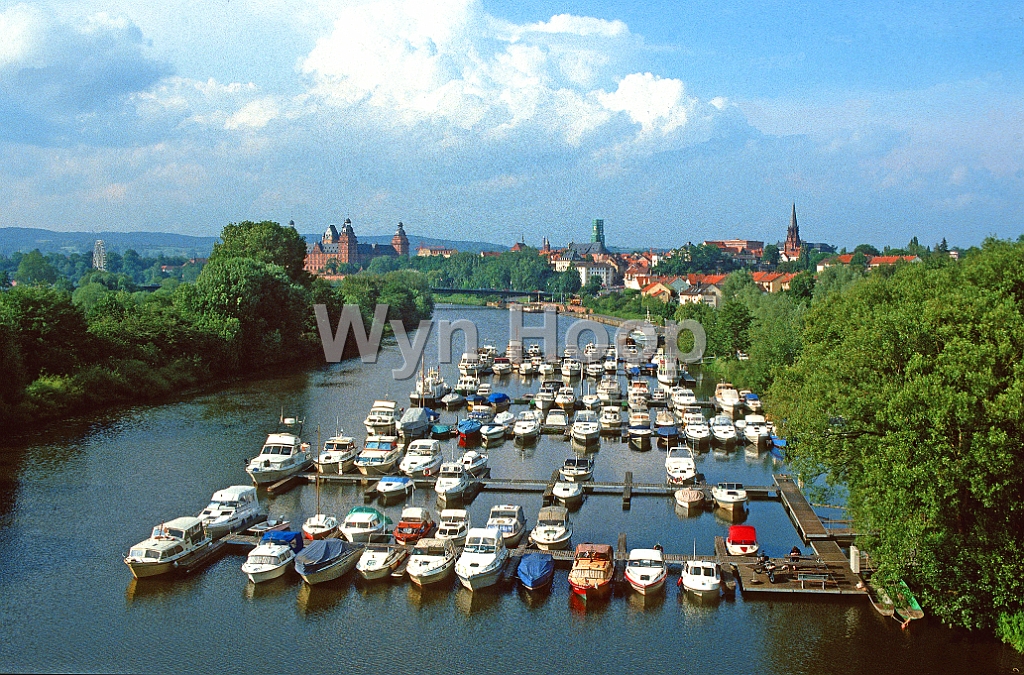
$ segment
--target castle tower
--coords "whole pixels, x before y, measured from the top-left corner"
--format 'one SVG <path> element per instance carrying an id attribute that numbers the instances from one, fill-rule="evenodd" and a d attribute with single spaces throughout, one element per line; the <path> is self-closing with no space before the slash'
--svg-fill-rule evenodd
<path id="1" fill-rule="evenodd" d="M 358 251 L 358 241 L 351 224 L 351 220 L 346 218 L 344 222 L 343 228 L 337 239 L 339 256 L 342 263 L 352 263 L 356 264 L 360 263 Z"/>
<path id="2" fill-rule="evenodd" d="M 802 244 L 800 238 L 795 207 L 795 203 L 793 203 L 791 215 L 791 221 L 787 232 L 787 236 L 784 248 L 784 253 L 787 259 L 793 260 L 799 257 Z"/>
<path id="3" fill-rule="evenodd" d="M 603 249 L 605 243 L 604 226 L 603 219 L 594 219 L 593 224 L 592 236 L 591 243 L 600 243 Z"/>
<path id="4" fill-rule="evenodd" d="M 323 244 L 334 244 L 339 242 L 339 233 L 335 226 L 332 223 L 325 231 L 321 240 Z"/>
<path id="5" fill-rule="evenodd" d="M 410 247 L 408 239 L 404 230 L 403 222 L 399 222 L 397 230 L 391 241 L 391 245 L 395 249 L 399 256 L 408 256 Z"/>
<path id="6" fill-rule="evenodd" d="M 547 237 L 545 236 L 542 241 L 542 246 L 540 250 L 540 254 L 546 254 L 550 253 L 551 249 L 550 247 L 550 243 Z"/>

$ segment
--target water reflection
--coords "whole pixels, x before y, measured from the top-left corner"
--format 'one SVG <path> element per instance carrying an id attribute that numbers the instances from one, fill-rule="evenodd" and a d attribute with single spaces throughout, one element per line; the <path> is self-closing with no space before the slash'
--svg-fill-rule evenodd
<path id="1" fill-rule="evenodd" d="M 656 612 L 660 610 L 664 604 L 666 597 L 666 590 L 664 589 L 648 594 L 641 594 L 631 590 L 628 591 L 627 600 L 631 610 L 642 612 Z"/>
<path id="2" fill-rule="evenodd" d="M 501 591 L 497 587 L 492 587 L 471 591 L 460 584 L 454 598 L 454 604 L 459 611 L 468 616 L 491 613 L 498 608 L 501 598 Z"/>
<path id="3" fill-rule="evenodd" d="M 570 592 L 568 602 L 569 611 L 574 616 L 583 618 L 586 617 L 597 617 L 606 613 L 610 603 L 612 594 L 608 594 L 608 597 L 594 597 L 585 599 L 580 595 L 574 592 Z"/>
<path id="4" fill-rule="evenodd" d="M 526 588 L 520 584 L 517 585 L 518 596 L 525 606 L 531 610 L 536 611 L 542 609 L 546 606 L 552 595 L 552 587 L 550 586 L 543 589 L 531 590 Z"/>
<path id="5" fill-rule="evenodd" d="M 181 578 L 171 574 L 167 574 L 159 576 L 140 579 L 132 578 L 127 587 L 125 593 L 126 605 L 131 606 L 137 603 L 161 603 L 173 599 L 177 600 L 194 594 L 198 582 L 196 577 Z"/>
<path id="6" fill-rule="evenodd" d="M 267 581 L 256 583 L 249 581 L 243 586 L 243 596 L 246 600 L 251 601 L 280 597 L 293 591 L 297 585 L 307 586 L 296 573 L 286 572 L 283 576 Z"/>
<path id="7" fill-rule="evenodd" d="M 338 580 L 322 584 L 310 585 L 304 582 L 299 587 L 296 600 L 297 608 L 302 615 L 309 617 L 325 614 L 330 612 L 348 595 L 350 587 L 349 574 Z"/>
<path id="8" fill-rule="evenodd" d="M 443 604 L 448 602 L 458 580 L 452 575 L 449 579 L 438 583 L 425 586 L 420 586 L 411 582 L 407 584 L 407 598 L 410 604 L 414 609 L 419 610 Z"/>
<path id="9" fill-rule="evenodd" d="M 741 524 L 747 521 L 749 511 L 745 508 L 740 508 L 728 509 L 715 505 L 713 512 L 716 520 L 726 524 Z"/>

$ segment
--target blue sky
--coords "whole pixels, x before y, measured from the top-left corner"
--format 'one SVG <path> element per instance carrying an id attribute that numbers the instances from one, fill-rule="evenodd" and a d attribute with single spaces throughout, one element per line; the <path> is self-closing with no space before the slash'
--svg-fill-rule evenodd
<path id="1" fill-rule="evenodd" d="M 791 202 L 796 201 L 804 239 L 850 246 L 863 242 L 900 246 L 916 235 L 923 243 L 978 244 L 985 236 L 1018 237 L 1024 230 L 1024 13 L 1017 3 L 975 3 L 643 2 L 496 2 L 489 0 L 298 2 L 282 0 L 4 2 L 0 2 L 0 225 L 64 230 L 159 230 L 208 235 L 239 219 L 293 220 L 307 233 L 351 217 L 359 234 L 390 234 L 401 219 L 409 231 L 427 236 L 538 243 L 545 233 L 557 244 L 588 237 L 590 219 L 604 217 L 609 243 L 622 246 L 673 246 L 709 238 L 744 237 L 774 241 L 784 237 Z"/>

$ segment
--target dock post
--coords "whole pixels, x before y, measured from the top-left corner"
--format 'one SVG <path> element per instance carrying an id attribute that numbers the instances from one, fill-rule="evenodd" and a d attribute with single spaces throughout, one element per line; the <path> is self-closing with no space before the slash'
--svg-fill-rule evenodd
<path id="1" fill-rule="evenodd" d="M 632 486 L 632 472 L 630 471 L 625 472 L 623 494 L 623 510 L 629 510 L 631 506 Z"/>

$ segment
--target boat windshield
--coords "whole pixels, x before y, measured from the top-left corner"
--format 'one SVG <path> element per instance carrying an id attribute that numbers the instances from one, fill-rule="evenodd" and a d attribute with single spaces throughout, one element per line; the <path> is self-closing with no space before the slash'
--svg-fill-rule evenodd
<path id="1" fill-rule="evenodd" d="M 132 549 L 129 554 L 129 557 L 140 559 L 150 559 L 155 560 L 160 558 L 160 552 L 158 551 L 147 549 Z"/>
<path id="2" fill-rule="evenodd" d="M 550 520 L 543 520 L 539 521 L 538 525 L 542 527 L 559 527 L 563 526 L 563 521 L 556 519 L 552 519 Z"/>
<path id="3" fill-rule="evenodd" d="M 515 519 L 517 516 L 517 512 L 509 510 L 492 510 L 489 518 L 496 519 L 503 519 L 501 518 Z"/>
<path id="4" fill-rule="evenodd" d="M 267 445 L 262 448 L 261 455 L 278 455 L 287 456 L 291 454 L 293 449 L 292 446 L 278 445 Z"/>
<path id="5" fill-rule="evenodd" d="M 627 563 L 629 567 L 662 567 L 662 564 L 655 560 L 641 559 L 637 560 L 631 560 Z"/>
<path id="6" fill-rule="evenodd" d="M 276 565 L 282 562 L 279 556 L 267 555 L 250 555 L 247 560 L 250 564 L 257 565 Z"/>
<path id="7" fill-rule="evenodd" d="M 465 552 L 474 553 L 492 553 L 496 551 L 496 541 L 494 538 L 486 537 L 473 537 L 467 540 L 465 547 Z"/>

